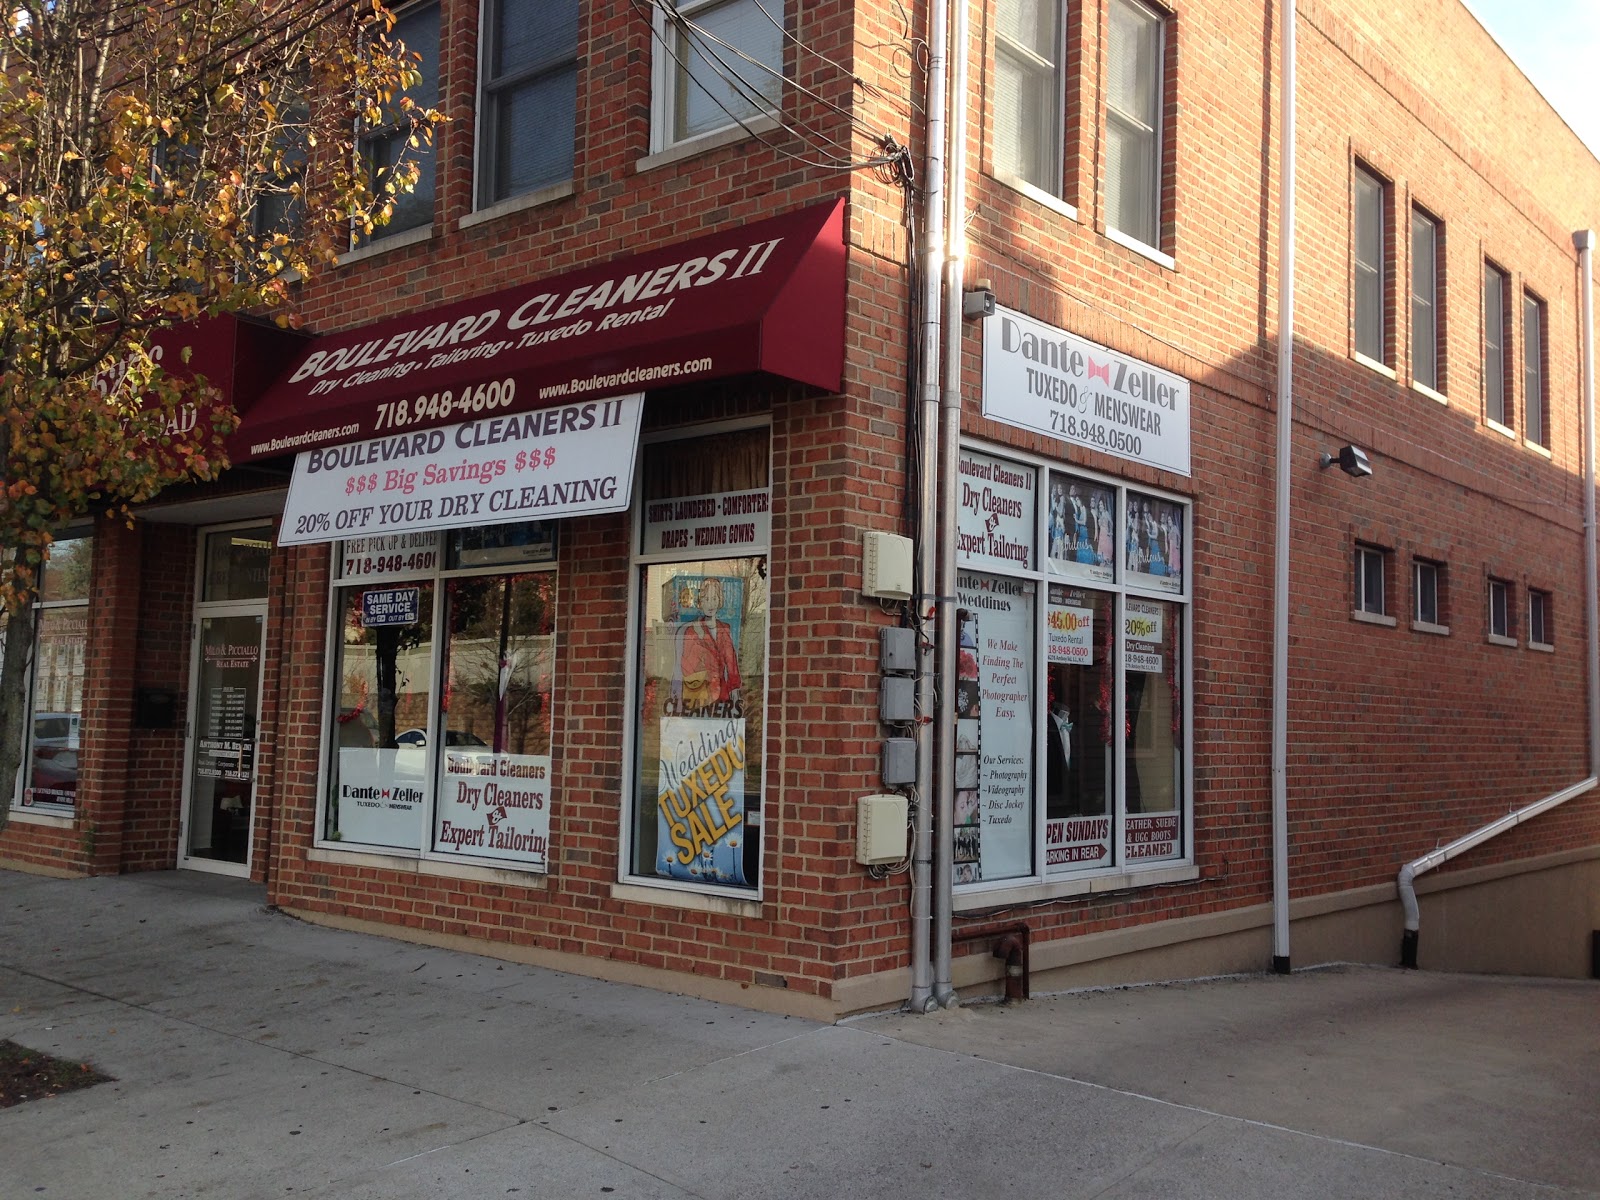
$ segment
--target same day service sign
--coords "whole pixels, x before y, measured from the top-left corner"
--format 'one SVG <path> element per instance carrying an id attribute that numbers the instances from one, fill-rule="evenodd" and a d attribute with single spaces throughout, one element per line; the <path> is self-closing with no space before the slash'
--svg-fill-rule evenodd
<path id="1" fill-rule="evenodd" d="M 1013 426 L 1187 476 L 1191 473 L 1190 448 L 1191 398 L 1188 380 L 1002 307 L 984 323 L 983 415 Z"/>

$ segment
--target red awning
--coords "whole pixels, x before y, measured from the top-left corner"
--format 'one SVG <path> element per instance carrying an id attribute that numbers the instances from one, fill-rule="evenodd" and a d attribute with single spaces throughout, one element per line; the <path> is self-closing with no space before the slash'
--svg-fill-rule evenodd
<path id="1" fill-rule="evenodd" d="M 230 448 L 236 462 L 595 398 L 759 371 L 836 391 L 842 379 L 846 256 L 843 241 L 843 200 L 839 200 L 661 249 L 316 339 L 246 414 Z"/>

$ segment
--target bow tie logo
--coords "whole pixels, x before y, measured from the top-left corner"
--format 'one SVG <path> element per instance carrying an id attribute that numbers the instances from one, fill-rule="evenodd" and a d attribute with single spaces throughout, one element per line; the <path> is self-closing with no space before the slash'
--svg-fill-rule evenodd
<path id="1" fill-rule="evenodd" d="M 1109 364 L 1097 364 L 1091 359 L 1088 363 L 1087 374 L 1089 380 L 1100 379 L 1108 385 L 1110 384 L 1110 377 Z"/>

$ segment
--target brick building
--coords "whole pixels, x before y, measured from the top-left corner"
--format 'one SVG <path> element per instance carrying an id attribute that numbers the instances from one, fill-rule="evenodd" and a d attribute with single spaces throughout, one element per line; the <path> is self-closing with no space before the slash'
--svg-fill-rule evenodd
<path id="1" fill-rule="evenodd" d="M 836 1014 L 1001 982 L 1008 954 L 1043 988 L 1281 966 L 1400 956 L 1402 865 L 1551 796 L 1558 802 L 1421 879 L 1422 966 L 1585 975 L 1600 914 L 1600 797 L 1592 785 L 1592 583 L 1585 587 L 1585 260 L 1573 235 L 1595 225 L 1600 166 L 1458 0 L 1422 0 L 1409 10 L 1299 0 L 1296 30 L 1296 201 L 1283 794 L 1289 855 L 1274 856 L 1274 621 L 1283 121 L 1282 10 L 1253 0 L 980 2 L 954 25 L 956 188 L 930 194 L 928 70 L 946 67 L 942 30 L 892 4 L 689 3 L 543 10 L 537 35 L 512 0 L 438 0 L 397 10 L 449 122 L 397 220 L 302 294 L 310 340 L 279 344 L 243 322 L 179 333 L 223 354 L 243 423 L 223 482 L 162 497 L 136 524 L 66 530 L 45 580 L 32 735 L 0 862 L 73 874 L 193 867 L 264 880 L 272 903 L 309 918 L 810 1015 Z M 969 317 L 933 327 L 926 248 L 941 200 L 962 213 Z M 927 419 L 945 337 L 960 350 L 943 402 L 961 431 L 941 471 Z M 910 640 L 914 704 L 880 693 L 884 633 Z M 871 808 L 881 862 L 858 863 L 858 798 L 909 796 L 913 840 L 893 799 Z M 367 137 L 378 170 L 396 134 Z M 938 660 L 937 696 L 914 682 Z"/>

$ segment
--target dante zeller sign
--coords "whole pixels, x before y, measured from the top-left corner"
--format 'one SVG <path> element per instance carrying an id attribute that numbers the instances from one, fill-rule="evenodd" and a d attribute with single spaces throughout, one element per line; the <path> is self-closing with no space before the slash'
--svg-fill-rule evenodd
<path id="1" fill-rule="evenodd" d="M 643 396 L 638 393 L 307 451 L 297 457 L 279 536 L 280 544 L 316 543 L 357 536 L 494 524 L 623 511 L 629 507 Z"/>
<path id="2" fill-rule="evenodd" d="M 1188 380 L 1013 311 L 1001 307 L 984 324 L 983 415 L 1023 429 L 1186 476 L 1191 473 L 1190 444 L 1191 402 Z"/>

